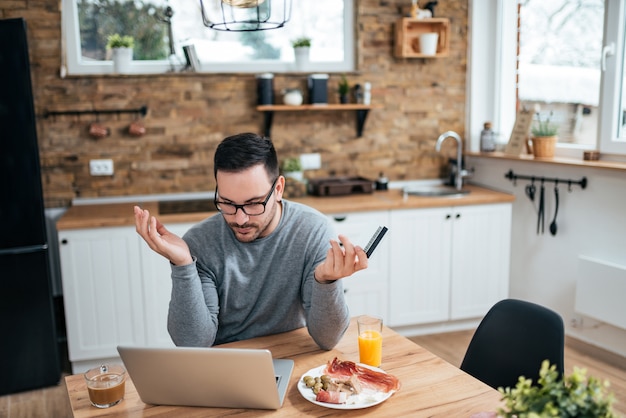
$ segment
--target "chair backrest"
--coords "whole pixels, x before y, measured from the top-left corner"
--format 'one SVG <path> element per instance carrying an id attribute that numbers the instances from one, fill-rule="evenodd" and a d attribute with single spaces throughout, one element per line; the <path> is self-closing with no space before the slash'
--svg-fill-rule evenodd
<path id="1" fill-rule="evenodd" d="M 562 318 L 559 314 L 545 307 L 525 301 L 513 299 L 505 299 L 495 304 L 484 317 L 471 340 L 460 368 L 492 387 L 514 387 L 521 375 L 533 380 L 533 385 L 537 382 L 542 361 L 547 359 L 551 364 L 555 364 L 558 372 L 562 377 L 564 369 L 564 327 Z"/>

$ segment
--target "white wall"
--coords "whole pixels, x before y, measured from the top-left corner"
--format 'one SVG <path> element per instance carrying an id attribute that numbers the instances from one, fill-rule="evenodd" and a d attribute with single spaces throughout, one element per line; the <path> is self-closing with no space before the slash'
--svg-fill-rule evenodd
<path id="1" fill-rule="evenodd" d="M 510 289 L 510 297 L 532 301 L 551 308 L 561 314 L 565 322 L 566 334 L 626 357 L 626 330 L 583 317 L 582 327 L 572 327 L 571 320 L 582 317 L 574 311 L 578 260 L 578 255 L 587 255 L 624 266 L 626 265 L 626 171 L 579 167 L 532 162 L 473 157 L 467 157 L 467 167 L 476 169 L 470 182 L 511 193 L 517 196 L 513 206 Z M 554 214 L 554 183 L 546 183 L 546 204 L 545 233 L 541 236 L 536 234 L 539 182 L 534 205 L 526 196 L 524 190 L 528 181 L 519 179 L 516 186 L 504 176 L 511 169 L 517 174 L 551 177 L 578 180 L 585 176 L 588 180 L 587 189 L 572 185 L 572 191 L 568 193 L 566 185 L 559 185 L 560 205 L 557 219 L 558 231 L 555 237 L 548 230 Z"/>

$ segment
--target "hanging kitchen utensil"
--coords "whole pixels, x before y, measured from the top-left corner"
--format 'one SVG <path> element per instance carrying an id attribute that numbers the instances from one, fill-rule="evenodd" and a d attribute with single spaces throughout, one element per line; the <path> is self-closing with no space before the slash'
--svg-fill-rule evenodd
<path id="1" fill-rule="evenodd" d="M 534 178 L 531 183 L 531 184 L 526 185 L 525 190 L 526 195 L 528 196 L 531 201 L 535 201 L 534 200 L 536 190 L 536 188 L 534 184 Z"/>
<path id="2" fill-rule="evenodd" d="M 556 219 L 559 207 L 559 195 L 558 182 L 555 182 L 554 195 L 555 193 L 555 211 L 553 220 L 549 227 L 549 229 L 552 235 L 555 236 L 557 232 L 557 228 Z"/>
<path id="3" fill-rule="evenodd" d="M 540 186 L 539 205 L 538 215 L 537 228 L 537 234 L 541 233 L 542 235 L 544 232 L 544 225 L 545 203 L 545 191 L 544 182 L 542 181 Z"/>

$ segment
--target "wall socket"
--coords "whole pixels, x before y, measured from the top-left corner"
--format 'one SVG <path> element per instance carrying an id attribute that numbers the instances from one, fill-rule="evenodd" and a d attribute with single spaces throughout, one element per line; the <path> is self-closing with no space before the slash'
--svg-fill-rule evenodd
<path id="1" fill-rule="evenodd" d="M 303 170 L 315 170 L 321 168 L 321 155 L 318 153 L 312 153 L 308 154 L 301 154 L 300 159 Z"/>
<path id="2" fill-rule="evenodd" d="M 90 168 L 90 174 L 93 176 L 109 176 L 114 174 L 114 167 L 113 160 L 109 159 L 96 159 L 94 160 L 90 160 L 89 164 Z"/>
<path id="3" fill-rule="evenodd" d="M 573 328 L 582 328 L 583 326 L 583 317 L 579 315 L 575 315 L 571 318 L 570 323 Z"/>

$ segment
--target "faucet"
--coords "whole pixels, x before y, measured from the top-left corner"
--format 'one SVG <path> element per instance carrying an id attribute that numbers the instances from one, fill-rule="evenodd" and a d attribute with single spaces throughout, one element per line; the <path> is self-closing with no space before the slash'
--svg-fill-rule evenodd
<path id="1" fill-rule="evenodd" d="M 438 137 L 436 145 L 436 149 L 438 152 L 441 151 L 441 144 L 449 137 L 455 139 L 457 143 L 457 169 L 455 173 L 455 186 L 457 190 L 461 190 L 463 185 L 463 178 L 469 176 L 470 174 L 468 170 L 463 169 L 462 154 L 462 141 L 460 136 L 456 132 L 452 131 L 446 131 Z"/>

